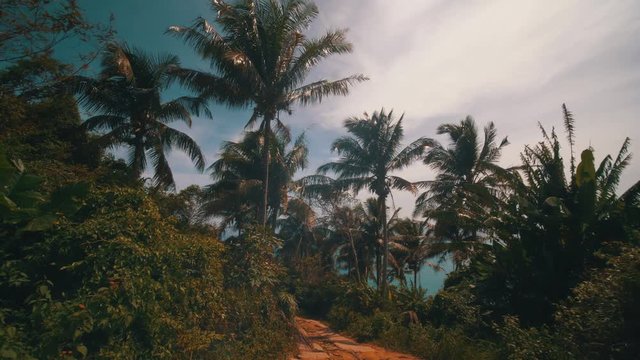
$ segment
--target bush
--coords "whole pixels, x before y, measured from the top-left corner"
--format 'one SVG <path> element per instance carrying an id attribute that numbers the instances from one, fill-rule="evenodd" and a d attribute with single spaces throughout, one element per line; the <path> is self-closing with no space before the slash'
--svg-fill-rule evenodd
<path id="1" fill-rule="evenodd" d="M 29 281 L 18 287 L 29 307 L 20 310 L 14 320 L 22 319 L 37 358 L 46 358 L 52 355 L 83 357 L 89 355 L 105 358 L 136 357 L 174 358 L 206 352 L 211 341 L 221 335 L 216 332 L 216 319 L 225 312 L 220 306 L 222 283 L 221 261 L 222 247 L 217 240 L 204 237 L 188 238 L 176 232 L 172 225 L 161 219 L 154 204 L 140 191 L 118 189 L 95 192 L 85 200 L 87 204 L 74 219 L 61 219 L 57 225 L 44 234 L 41 241 L 33 244 L 23 262 Z"/>
<path id="2" fill-rule="evenodd" d="M 498 353 L 493 345 L 487 342 L 480 341 L 469 338 L 465 334 L 461 329 L 453 328 L 443 328 L 437 329 L 427 325 L 422 325 L 414 324 L 407 326 L 397 323 L 381 334 L 377 342 L 384 346 L 401 351 L 408 352 L 425 359 L 443 360 L 490 359 L 498 359 Z"/>
<path id="3" fill-rule="evenodd" d="M 608 359 L 633 359 L 640 351 L 640 297 L 640 248 L 623 247 L 619 255 L 609 258 L 607 267 L 593 272 L 591 276 L 573 289 L 571 297 L 559 306 L 554 318 L 558 335 L 562 337 L 564 346 L 572 348 L 579 358 Z"/>
<path id="4" fill-rule="evenodd" d="M 320 318 L 326 318 L 333 306 L 336 300 L 340 295 L 343 288 L 336 279 L 326 279 L 328 280 L 315 284 L 301 284 L 299 281 L 295 286 L 295 291 L 298 303 L 302 312 L 308 316 Z"/>
<path id="5" fill-rule="evenodd" d="M 552 324 L 538 328 L 522 328 L 515 317 L 506 317 L 503 325 L 496 327 L 503 340 L 505 357 L 515 359 L 634 359 L 640 351 L 640 313 L 637 306 L 640 302 L 640 249 L 636 248 L 623 247 L 618 255 L 609 258 L 607 267 L 603 269 L 594 269 L 588 279 L 578 284 L 573 290 L 569 299 L 558 305 Z"/>
<path id="6" fill-rule="evenodd" d="M 0 253 L 3 265 L 0 269 L 0 292 L 4 293 L 0 307 L 0 350 L 5 357 L 70 358 L 131 359 L 138 358 L 176 359 L 199 358 L 273 358 L 287 352 L 291 345 L 290 328 L 282 301 L 265 287 L 225 289 L 223 267 L 224 245 L 216 239 L 202 235 L 185 235 L 177 231 L 172 223 L 162 218 L 155 204 L 140 190 L 114 188 L 94 191 L 84 200 L 84 205 L 73 216 L 58 218 L 51 229 L 37 233 L 17 232 L 12 235 L 28 245 L 13 253 L 4 247 Z M 241 275 L 230 273 L 230 278 L 239 279 Z"/>
<path id="7" fill-rule="evenodd" d="M 474 334 L 485 333 L 488 327 L 483 321 L 480 307 L 475 304 L 475 298 L 473 294 L 470 290 L 470 286 L 466 282 L 453 287 L 447 288 L 437 293 L 429 302 L 426 316 L 429 323 L 437 327 L 457 327 L 464 328 L 470 334 Z"/>

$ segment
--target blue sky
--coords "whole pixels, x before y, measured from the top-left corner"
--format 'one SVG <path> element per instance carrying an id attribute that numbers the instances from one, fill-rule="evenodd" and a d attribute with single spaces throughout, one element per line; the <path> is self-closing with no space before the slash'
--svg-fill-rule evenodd
<path id="1" fill-rule="evenodd" d="M 457 121 L 470 114 L 482 126 L 491 120 L 495 123 L 501 136 L 508 136 L 511 143 L 503 155 L 502 166 L 516 165 L 524 145 L 539 141 L 538 121 L 547 128 L 562 128 L 561 104 L 565 101 L 577 120 L 577 151 L 592 146 L 596 149 L 596 162 L 607 154 L 616 154 L 625 136 L 632 137 L 632 152 L 640 156 L 640 8 L 640 2 L 632 0 L 605 1 L 593 0 L 482 1 L 366 0 L 317 0 L 321 14 L 309 30 L 310 35 L 337 28 L 349 28 L 348 38 L 355 45 L 353 54 L 326 59 L 311 75 L 309 81 L 340 78 L 355 73 L 363 73 L 372 79 L 355 87 L 349 97 L 329 99 L 321 104 L 295 110 L 293 116 L 282 116 L 295 133 L 306 131 L 311 152 L 309 173 L 332 157 L 329 148 L 331 141 L 343 133 L 341 125 L 345 118 L 385 107 L 405 116 L 405 135 L 407 143 L 421 136 L 435 137 L 435 129 L 440 123 Z M 198 15 L 214 21 L 208 0 L 80 0 L 92 21 L 106 21 L 113 12 L 119 39 L 151 52 L 169 52 L 179 56 L 184 66 L 205 70 L 209 67 L 180 41 L 163 33 L 170 25 L 189 25 Z M 221 141 L 239 139 L 249 111 L 230 110 L 213 104 L 214 119 L 196 119 L 191 129 L 185 129 L 202 147 L 209 164 L 216 159 Z M 209 182 L 207 174 L 197 174 L 184 154 L 173 152 L 170 159 L 179 188 Z M 411 180 L 431 179 L 435 175 L 422 164 L 416 164 L 399 173 Z M 640 178 L 640 158 L 636 158 L 626 172 L 620 188 L 625 189 Z M 396 193 L 393 198 L 407 216 L 414 206 L 412 194 Z M 167 96 L 179 95 L 173 89 Z"/>

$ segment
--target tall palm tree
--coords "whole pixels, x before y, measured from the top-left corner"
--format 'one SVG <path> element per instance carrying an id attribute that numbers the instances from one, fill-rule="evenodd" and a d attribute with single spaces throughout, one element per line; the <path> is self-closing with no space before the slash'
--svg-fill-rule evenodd
<path id="1" fill-rule="evenodd" d="M 122 44 L 113 43 L 108 46 L 102 61 L 101 71 L 98 78 L 75 77 L 72 81 L 74 90 L 79 96 L 79 100 L 88 113 L 99 113 L 85 121 L 84 125 L 88 130 L 107 131 L 99 139 L 99 143 L 107 148 L 123 145 L 129 148 L 129 164 L 131 168 L 132 177 L 138 179 L 147 166 L 147 158 L 150 158 L 154 171 L 154 184 L 171 189 L 176 185 L 166 157 L 166 152 L 174 147 L 186 152 L 200 171 L 204 170 L 204 158 L 199 146 L 186 134 L 168 126 L 170 122 L 181 121 L 191 127 L 192 122 L 191 113 L 199 115 L 201 111 L 208 116 L 212 116 L 201 98 L 185 96 L 163 103 L 160 94 L 170 85 L 169 70 L 180 65 L 178 57 L 170 55 L 151 56 Z"/>
<path id="2" fill-rule="evenodd" d="M 185 69 L 176 70 L 174 74 L 184 83 L 204 96 L 235 106 L 253 106 L 253 113 L 247 125 L 252 126 L 259 118 L 264 140 L 264 147 L 269 149 L 271 139 L 269 135 L 273 121 L 281 127 L 279 115 L 281 111 L 291 114 L 293 104 L 306 105 L 310 103 L 319 102 L 327 95 L 346 95 L 351 85 L 367 79 L 361 75 L 354 75 L 335 81 L 321 80 L 305 84 L 305 80 L 314 66 L 330 55 L 348 53 L 353 48 L 346 40 L 344 30 L 331 31 L 316 39 L 308 38 L 302 33 L 318 15 L 318 7 L 306 0 L 242 0 L 231 5 L 221 0 L 213 0 L 212 5 L 218 15 L 216 21 L 219 28 L 199 17 L 191 27 L 173 26 L 168 30 L 193 46 L 198 54 L 211 63 L 215 73 L 210 73 Z M 264 151 L 262 160 L 263 176 L 263 192 L 260 216 L 263 225 L 267 224 L 270 152 Z"/>
<path id="3" fill-rule="evenodd" d="M 351 136 L 346 136 L 336 139 L 332 145 L 332 150 L 337 152 L 341 156 L 337 161 L 328 163 L 319 167 L 318 172 L 322 174 L 332 171 L 337 175 L 336 184 L 339 188 L 350 189 L 356 193 L 362 190 L 366 189 L 377 196 L 381 217 L 383 241 L 382 282 L 382 289 L 386 292 L 389 244 L 386 201 L 392 189 L 413 191 L 417 190 L 413 183 L 397 176 L 391 175 L 395 171 L 400 170 L 422 155 L 425 148 L 427 139 L 421 138 L 415 141 L 405 148 L 400 149 L 403 136 L 402 117 L 396 122 L 392 111 L 386 114 L 384 109 L 370 116 L 365 113 L 363 118 L 348 118 L 344 124 Z"/>
<path id="4" fill-rule="evenodd" d="M 248 223 L 256 219 L 259 207 L 263 175 L 263 169 L 261 165 L 262 154 L 265 148 L 261 146 L 263 135 L 259 132 L 247 132 L 241 142 L 227 142 L 222 147 L 222 152 L 219 159 L 210 166 L 211 175 L 215 182 L 206 188 L 209 199 L 206 207 L 211 214 L 222 215 L 225 219 L 224 226 L 233 224 L 240 231 Z M 268 203 L 272 211 L 269 215 L 270 223 L 274 226 L 278 216 L 287 204 L 289 187 L 296 172 L 306 167 L 308 151 L 303 133 L 292 142 L 288 132 L 283 130 L 270 132 L 270 156 L 275 160 L 269 163 L 274 176 L 269 184 L 270 188 Z"/>
<path id="5" fill-rule="evenodd" d="M 487 209 L 498 203 L 498 196 L 508 172 L 496 164 L 504 147 L 509 144 L 506 137 L 497 143 L 497 130 L 491 121 L 484 129 L 484 139 L 481 143 L 475 121 L 469 116 L 455 124 L 444 124 L 438 127 L 437 134 L 447 134 L 451 143 L 446 147 L 432 138 L 427 141 L 429 146 L 423 161 L 438 173 L 435 180 L 421 182 L 419 185 L 427 189 L 417 198 L 414 215 L 424 216 L 428 219 L 435 220 L 435 228 L 436 236 L 449 244 L 448 248 L 454 253 L 454 260 L 458 266 L 467 258 L 467 251 L 471 250 L 477 239 L 477 233 L 481 228 Z"/>

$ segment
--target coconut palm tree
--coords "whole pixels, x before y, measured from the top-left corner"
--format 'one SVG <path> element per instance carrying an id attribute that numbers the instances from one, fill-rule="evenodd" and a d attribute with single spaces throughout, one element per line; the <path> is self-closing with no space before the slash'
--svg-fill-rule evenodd
<path id="1" fill-rule="evenodd" d="M 125 44 L 112 43 L 108 46 L 102 61 L 101 71 L 98 78 L 75 77 L 72 81 L 72 88 L 79 96 L 79 101 L 88 113 L 99 113 L 85 121 L 84 125 L 88 130 L 107 131 L 98 140 L 103 147 L 126 146 L 129 151 L 128 159 L 132 177 L 137 179 L 147 167 L 147 158 L 151 160 L 154 171 L 153 179 L 155 184 L 162 187 L 172 188 L 176 185 L 166 157 L 166 152 L 175 147 L 187 153 L 200 172 L 204 169 L 204 158 L 199 146 L 186 134 L 168 126 L 170 122 L 181 121 L 191 127 L 192 122 L 191 114 L 199 115 L 202 111 L 207 117 L 211 115 L 203 100 L 196 97 L 182 97 L 163 103 L 160 95 L 171 83 L 168 74 L 170 69 L 180 65 L 178 57 L 170 55 L 150 56 L 137 49 L 130 48 Z"/>
<path id="2" fill-rule="evenodd" d="M 468 253 L 476 243 L 478 231 L 482 228 L 482 221 L 486 219 L 487 209 L 499 203 L 499 195 L 504 180 L 510 173 L 496 164 L 504 147 L 509 144 L 506 137 L 497 143 L 497 130 L 491 121 L 484 129 L 484 139 L 481 143 L 475 121 L 469 116 L 455 124 L 444 124 L 438 127 L 437 134 L 446 134 L 451 142 L 447 147 L 432 139 L 427 140 L 429 147 L 425 154 L 423 161 L 438 173 L 435 180 L 420 182 L 420 186 L 427 189 L 417 199 L 414 214 L 435 221 L 435 235 L 441 240 L 449 244 L 448 251 L 453 252 L 455 264 L 459 265 L 468 258 Z"/>
<path id="3" fill-rule="evenodd" d="M 261 132 L 246 132 L 243 139 L 239 142 L 227 142 L 222 147 L 222 152 L 219 159 L 210 166 L 211 175 L 215 182 L 206 188 L 209 200 L 206 206 L 208 212 L 214 215 L 222 215 L 225 219 L 223 227 L 233 224 L 240 232 L 245 225 L 256 220 L 256 215 L 259 211 L 259 201 L 262 190 L 263 169 L 261 165 L 262 153 L 265 148 L 261 146 L 262 140 Z M 271 209 L 269 216 L 271 225 L 275 226 L 276 220 L 281 212 L 287 206 L 289 188 L 296 171 L 306 168 L 308 151 L 304 134 L 300 135 L 292 143 L 288 131 L 279 130 L 270 133 L 270 157 L 275 160 L 269 163 L 274 176 L 269 184 L 270 188 L 268 202 Z"/>
<path id="4" fill-rule="evenodd" d="M 311 206 L 300 197 L 294 197 L 288 201 L 284 218 L 278 220 L 278 237 L 283 240 L 283 246 L 279 253 L 285 264 L 293 268 L 300 266 L 301 260 L 305 257 L 310 256 L 317 252 L 318 248 L 314 231 L 316 224 L 316 215 Z"/>
<path id="5" fill-rule="evenodd" d="M 356 193 L 366 189 L 377 196 L 381 217 L 383 241 L 382 282 L 382 289 L 386 292 L 389 243 L 387 220 L 387 199 L 393 189 L 416 192 L 415 184 L 391 173 L 405 167 L 422 155 L 426 145 L 426 138 L 420 138 L 401 150 L 401 142 L 403 137 L 402 116 L 395 122 L 392 111 L 386 113 L 383 109 L 370 116 L 365 113 L 363 118 L 348 118 L 344 124 L 351 136 L 344 136 L 334 141 L 331 148 L 341 156 L 337 161 L 328 163 L 319 167 L 318 172 L 322 174 L 333 172 L 337 175 L 336 184 L 339 188 L 350 189 Z"/>
<path id="6" fill-rule="evenodd" d="M 397 264 L 402 264 L 402 270 L 405 268 L 413 273 L 413 288 L 418 289 L 418 274 L 425 264 L 437 270 L 442 268 L 435 263 L 427 262 L 427 260 L 436 254 L 432 241 L 432 230 L 427 222 L 418 221 L 408 218 L 404 218 L 395 220 L 390 226 L 391 240 L 399 250 L 400 256 L 395 256 Z M 400 274 L 404 280 L 404 271 Z"/>
<path id="7" fill-rule="evenodd" d="M 303 33 L 319 13 L 317 7 L 307 0 L 241 0 L 232 5 L 220 0 L 216 0 L 211 4 L 217 13 L 216 26 L 200 17 L 191 27 L 173 26 L 168 30 L 194 47 L 198 54 L 211 63 L 214 73 L 177 68 L 174 73 L 182 82 L 203 96 L 235 106 L 253 107 L 253 112 L 247 126 L 251 126 L 261 118 L 260 129 L 263 135 L 265 149 L 270 147 L 270 133 L 273 121 L 278 126 L 282 126 L 279 115 L 282 111 L 291 114 L 293 104 L 305 105 L 320 101 L 328 95 L 346 95 L 351 85 L 367 79 L 361 75 L 354 75 L 336 81 L 320 80 L 305 84 L 306 78 L 315 65 L 330 55 L 348 53 L 352 47 L 346 40 L 344 30 L 331 31 L 316 39 L 308 38 Z M 269 166 L 270 152 L 264 150 L 262 162 L 262 202 L 259 216 L 264 226 L 268 217 Z"/>

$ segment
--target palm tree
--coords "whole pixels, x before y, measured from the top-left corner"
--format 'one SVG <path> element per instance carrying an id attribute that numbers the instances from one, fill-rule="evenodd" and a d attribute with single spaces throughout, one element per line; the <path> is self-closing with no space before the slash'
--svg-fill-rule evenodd
<path id="1" fill-rule="evenodd" d="M 400 150 L 401 143 L 403 136 L 402 117 L 396 122 L 393 117 L 393 112 L 385 113 L 384 108 L 379 112 L 375 111 L 371 117 L 365 113 L 363 118 L 351 118 L 346 120 L 344 124 L 351 136 L 344 136 L 334 141 L 331 148 L 341 156 L 337 161 L 328 163 L 319 167 L 318 172 L 324 174 L 331 171 L 337 174 L 336 185 L 341 188 L 352 190 L 356 193 L 365 188 L 377 196 L 381 217 L 383 241 L 382 282 L 382 289 L 386 292 L 389 243 L 387 220 L 386 212 L 387 208 L 386 201 L 392 189 L 416 191 L 414 184 L 400 177 L 391 175 L 394 171 L 400 170 L 422 155 L 426 144 L 426 138 L 421 138 Z"/>
<path id="2" fill-rule="evenodd" d="M 154 171 L 154 183 L 160 187 L 173 188 L 175 184 L 165 153 L 174 146 L 186 152 L 201 172 L 204 168 L 204 158 L 199 146 L 186 134 L 166 125 L 174 121 L 182 121 L 190 127 L 192 123 L 191 114 L 199 115 L 201 111 L 208 116 L 212 116 L 201 98 L 182 97 L 163 103 L 161 101 L 161 92 L 170 85 L 169 70 L 180 65 L 177 56 L 167 55 L 149 56 L 141 51 L 130 48 L 126 45 L 113 43 L 108 46 L 102 61 L 102 68 L 98 79 L 79 77 L 73 79 L 73 89 L 79 96 L 79 101 L 89 113 L 100 113 L 84 121 L 84 125 L 88 130 L 108 131 L 97 140 L 103 147 L 114 147 L 123 145 L 129 148 L 129 164 L 133 178 L 138 179 L 147 166 L 147 158 L 150 158 Z"/>
<path id="3" fill-rule="evenodd" d="M 261 166 L 262 153 L 265 148 L 261 146 L 263 135 L 259 132 L 247 132 L 241 142 L 227 142 L 222 147 L 222 152 L 219 159 L 210 166 L 211 175 L 215 182 L 207 187 L 208 201 L 206 207 L 209 213 L 225 217 L 223 228 L 233 223 L 240 232 L 246 224 L 255 220 L 261 193 L 263 170 Z M 270 223 L 274 226 L 279 214 L 286 206 L 288 199 L 288 191 L 296 171 L 306 168 L 308 151 L 303 133 L 292 142 L 288 132 L 283 130 L 270 132 L 270 149 L 271 157 L 275 160 L 269 164 L 274 176 L 269 184 L 270 188 L 268 203 L 272 210 L 269 215 Z"/>
<path id="4" fill-rule="evenodd" d="M 397 263 L 402 264 L 402 268 L 406 267 L 413 275 L 413 288 L 417 289 L 418 274 L 424 265 L 426 264 L 435 269 L 441 269 L 437 264 L 429 263 L 426 261 L 435 255 L 434 248 L 432 241 L 432 230 L 427 222 L 413 220 L 408 218 L 398 219 L 391 224 L 390 229 L 393 241 L 401 251 L 402 255 L 402 259 L 395 260 Z M 404 278 L 404 272 L 400 275 Z"/>
<path id="5" fill-rule="evenodd" d="M 316 225 L 316 215 L 311 206 L 300 197 L 294 197 L 288 201 L 284 218 L 278 220 L 278 237 L 283 240 L 283 245 L 279 254 L 285 263 L 292 267 L 300 268 L 302 258 L 315 254 L 318 249 L 314 229 Z"/>
<path id="6" fill-rule="evenodd" d="M 265 149 L 270 147 L 270 134 L 272 122 L 282 127 L 279 116 L 281 111 L 291 114 L 293 104 L 306 105 L 310 103 L 319 102 L 327 95 L 346 95 L 351 85 L 367 79 L 361 75 L 354 75 L 335 81 L 321 80 L 304 84 L 306 78 L 313 67 L 329 55 L 349 53 L 352 47 L 346 40 L 344 30 L 331 31 L 316 39 L 307 38 L 303 33 L 319 13 L 317 7 L 307 0 L 242 0 L 232 5 L 220 0 L 214 0 L 213 7 L 217 14 L 218 29 L 201 17 L 191 27 L 173 26 L 168 30 L 194 47 L 198 54 L 211 63 L 215 73 L 210 73 L 178 68 L 174 73 L 181 81 L 205 97 L 221 101 L 233 106 L 253 106 L 253 113 L 247 125 L 251 126 L 261 117 L 260 129 L 263 135 Z M 267 224 L 270 152 L 264 150 L 262 162 L 262 205 L 259 216 L 263 225 Z"/>
<path id="7" fill-rule="evenodd" d="M 444 124 L 438 127 L 437 134 L 447 134 L 450 141 L 448 148 L 432 138 L 428 140 L 429 149 L 425 153 L 424 162 L 438 173 L 435 180 L 422 182 L 418 185 L 427 188 L 417 199 L 414 215 L 419 215 L 435 221 L 435 236 L 448 243 L 449 250 L 454 252 L 454 260 L 458 266 L 468 258 L 468 254 L 477 240 L 477 233 L 486 217 L 487 209 L 499 203 L 498 194 L 502 188 L 503 180 L 509 173 L 496 164 L 504 146 L 509 144 L 506 137 L 496 144 L 497 130 L 491 121 L 484 129 L 484 142 L 480 141 L 475 121 L 469 116 L 457 124 Z"/>
<path id="8" fill-rule="evenodd" d="M 367 257 L 366 244 L 364 240 L 362 230 L 363 220 L 365 216 L 364 210 L 360 203 L 355 206 L 340 206 L 335 208 L 329 218 L 329 226 L 331 230 L 328 241 L 334 245 L 338 255 L 338 259 L 346 262 L 349 275 L 353 269 L 357 283 L 365 281 L 366 277 L 362 274 L 367 272 Z"/>

